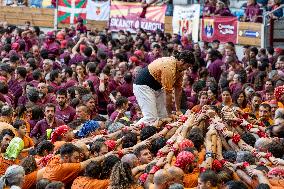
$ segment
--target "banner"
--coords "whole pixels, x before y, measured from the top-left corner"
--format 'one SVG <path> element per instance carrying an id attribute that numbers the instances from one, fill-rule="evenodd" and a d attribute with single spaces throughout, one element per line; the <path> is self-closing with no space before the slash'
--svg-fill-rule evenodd
<path id="1" fill-rule="evenodd" d="M 80 17 L 85 20 L 86 18 L 86 2 L 88 1 L 82 0 L 58 0 L 58 22 L 60 22 L 66 24 L 73 24 L 77 22 L 77 18 Z"/>
<path id="2" fill-rule="evenodd" d="M 192 38 L 194 42 L 198 42 L 199 19 L 200 15 L 200 4 L 194 4 L 190 5 L 183 5 L 185 6 L 179 5 L 174 5 L 173 17 L 172 21 L 173 29 L 173 33 L 176 33 L 180 35 L 192 35 Z"/>
<path id="3" fill-rule="evenodd" d="M 202 28 L 201 34 L 203 42 L 204 41 L 211 42 L 214 40 L 218 40 L 222 43 L 231 42 L 236 43 L 237 41 L 237 17 L 207 17 L 202 19 Z"/>
<path id="4" fill-rule="evenodd" d="M 87 5 L 87 16 L 86 16 L 88 20 L 94 20 L 103 21 L 107 21 L 109 19 L 110 9 L 110 1 L 102 1 L 92 0 L 88 0 Z"/>
<path id="5" fill-rule="evenodd" d="M 116 1 L 112 1 L 111 4 L 110 16 L 109 25 L 110 30 L 114 31 L 125 30 L 132 32 L 130 33 L 135 33 L 137 29 L 141 28 L 148 31 L 155 31 L 158 29 L 164 31 L 165 13 L 166 9 L 166 5 L 160 6 L 151 6 L 146 9 L 146 11 L 145 18 L 141 18 L 140 16 L 142 12 L 142 4 L 140 3 L 132 3 Z"/>

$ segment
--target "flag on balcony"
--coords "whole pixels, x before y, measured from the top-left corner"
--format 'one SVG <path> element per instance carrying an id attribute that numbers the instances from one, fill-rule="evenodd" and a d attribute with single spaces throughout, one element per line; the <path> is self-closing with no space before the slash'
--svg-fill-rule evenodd
<path id="1" fill-rule="evenodd" d="M 86 19 L 86 14 L 87 10 L 86 8 L 87 0 L 58 0 L 58 22 L 66 24 L 72 24 L 77 23 L 78 16 L 84 20 Z"/>
<path id="2" fill-rule="evenodd" d="M 110 1 L 102 1 L 92 0 L 88 0 L 87 7 L 87 19 L 90 20 L 94 20 L 105 21 L 109 20 L 110 8 Z"/>

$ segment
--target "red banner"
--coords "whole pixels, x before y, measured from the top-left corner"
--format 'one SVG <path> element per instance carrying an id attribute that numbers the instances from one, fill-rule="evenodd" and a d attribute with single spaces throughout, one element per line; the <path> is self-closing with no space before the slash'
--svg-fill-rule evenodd
<path id="1" fill-rule="evenodd" d="M 236 43 L 237 41 L 237 17 L 207 17 L 202 19 L 202 30 L 201 36 L 203 41 L 211 42 L 214 40 L 218 40 L 222 43 L 231 42 Z"/>
<path id="2" fill-rule="evenodd" d="M 129 31 L 133 33 L 139 28 L 141 28 L 148 31 L 155 31 L 158 29 L 164 31 L 164 25 L 165 17 L 166 5 L 160 6 L 151 6 L 146 9 L 146 15 L 145 13 L 143 17 L 142 10 L 142 4 L 140 3 L 134 3 L 115 1 L 111 1 L 111 5 L 110 16 L 109 24 L 110 30 L 115 31 L 124 30 Z"/>

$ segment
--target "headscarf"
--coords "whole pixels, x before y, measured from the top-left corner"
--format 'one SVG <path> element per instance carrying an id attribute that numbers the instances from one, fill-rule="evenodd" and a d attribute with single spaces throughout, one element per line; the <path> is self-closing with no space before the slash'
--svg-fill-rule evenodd
<path id="1" fill-rule="evenodd" d="M 21 188 L 13 184 L 21 183 L 20 182 L 22 178 L 23 180 L 25 173 L 24 168 L 21 166 L 17 165 L 13 165 L 8 167 L 5 173 L 0 179 L 0 189 L 5 188 L 6 183 L 10 184 L 8 185 L 13 185 L 9 188 L 14 188 L 14 189 L 19 188 Z"/>
<path id="2" fill-rule="evenodd" d="M 14 137 L 10 142 L 8 147 L 7 147 L 6 151 L 4 155 L 4 158 L 9 160 L 13 160 L 17 159 L 17 158 L 20 153 L 24 148 L 24 142 L 21 138 L 17 137 Z"/>
<path id="3" fill-rule="evenodd" d="M 274 93 L 276 99 L 278 102 L 280 98 L 284 93 L 284 84 L 283 86 L 279 86 L 275 88 Z"/>
<path id="4" fill-rule="evenodd" d="M 107 145 L 108 149 L 108 151 L 110 151 L 114 150 L 116 146 L 116 142 L 113 140 L 106 140 L 105 143 Z"/>
<path id="5" fill-rule="evenodd" d="M 182 140 L 179 144 L 179 150 L 182 151 L 186 148 L 189 147 L 194 147 L 194 145 L 192 141 L 188 139 L 186 139 Z"/>
<path id="6" fill-rule="evenodd" d="M 86 121 L 83 125 L 82 128 L 78 131 L 77 136 L 80 137 L 85 137 L 91 133 L 92 132 L 96 131 L 100 126 L 98 122 L 94 120 L 88 120 L 90 121 Z"/>
<path id="7" fill-rule="evenodd" d="M 70 129 L 71 128 L 66 125 L 62 125 L 62 126 L 57 127 L 51 135 L 51 142 L 53 143 L 57 141 L 58 137 L 62 137 L 65 133 L 66 134 Z"/>
<path id="8" fill-rule="evenodd" d="M 179 153 L 176 159 L 175 166 L 180 168 L 183 169 L 188 165 L 192 163 L 193 162 L 195 158 L 193 154 L 191 152 L 185 151 L 183 151 Z"/>
<path id="9" fill-rule="evenodd" d="M 268 172 L 268 176 L 279 176 L 284 177 L 284 169 L 282 168 L 276 167 L 272 169 Z"/>

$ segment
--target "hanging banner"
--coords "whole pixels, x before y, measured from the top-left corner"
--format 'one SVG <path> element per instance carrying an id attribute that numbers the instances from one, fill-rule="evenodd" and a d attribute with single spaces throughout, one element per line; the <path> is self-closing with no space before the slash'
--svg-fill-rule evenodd
<path id="1" fill-rule="evenodd" d="M 132 3 L 116 1 L 112 1 L 111 4 L 110 16 L 109 25 L 110 30 L 115 31 L 124 30 L 132 32 L 130 33 L 135 33 L 137 29 L 141 28 L 148 31 L 155 31 L 158 29 L 164 31 L 165 14 L 166 10 L 166 5 L 158 6 L 151 6 L 145 9 L 142 8 L 142 4 L 140 3 Z"/>
<path id="2" fill-rule="evenodd" d="M 173 29 L 173 33 L 176 33 L 180 35 L 192 35 L 192 38 L 194 42 L 198 42 L 198 38 L 200 10 L 200 4 L 193 4 L 191 5 L 174 5 L 173 17 L 172 21 Z"/>
<path id="3" fill-rule="evenodd" d="M 82 0 L 58 0 L 58 22 L 66 24 L 73 24 L 77 22 L 77 18 L 80 17 L 85 20 L 86 18 L 86 2 L 88 1 Z"/>
<path id="4" fill-rule="evenodd" d="M 237 41 L 237 17 L 207 17 L 202 19 L 202 27 L 201 36 L 203 41 L 211 42 L 214 40 L 219 40 L 221 43 L 232 42 L 235 44 Z"/>
<path id="5" fill-rule="evenodd" d="M 87 19 L 90 20 L 105 21 L 109 20 L 110 8 L 110 1 L 102 1 L 92 0 L 88 0 L 87 5 Z"/>

